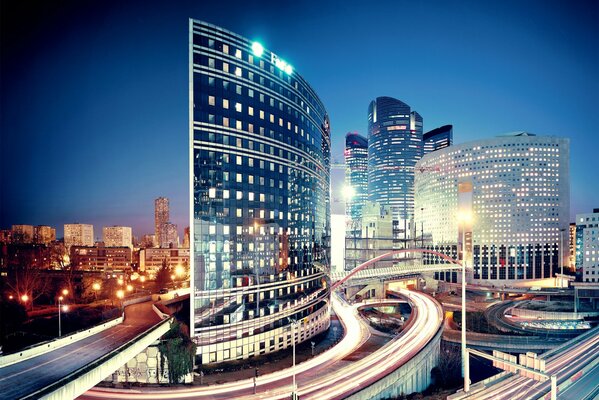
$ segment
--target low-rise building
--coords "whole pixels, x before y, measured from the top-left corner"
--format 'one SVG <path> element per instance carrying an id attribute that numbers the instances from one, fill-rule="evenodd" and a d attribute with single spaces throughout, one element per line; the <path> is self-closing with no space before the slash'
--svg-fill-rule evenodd
<path id="1" fill-rule="evenodd" d="M 582 282 L 599 282 L 599 208 L 595 208 L 592 213 L 576 215 L 576 268 L 581 274 Z"/>
<path id="2" fill-rule="evenodd" d="M 164 261 L 170 267 L 176 267 L 177 265 L 188 266 L 189 262 L 190 252 L 189 248 L 173 248 L 169 249 L 165 248 L 149 248 L 145 249 L 141 249 L 139 255 L 139 271 L 144 272 L 152 278 L 156 275 L 157 271 L 160 269 Z"/>
<path id="3" fill-rule="evenodd" d="M 78 269 L 85 270 L 109 272 L 114 271 L 126 271 L 131 269 L 132 261 L 132 250 L 128 247 L 124 246 L 118 247 L 107 247 L 102 244 L 95 246 L 72 246 L 70 250 L 70 263 Z"/>

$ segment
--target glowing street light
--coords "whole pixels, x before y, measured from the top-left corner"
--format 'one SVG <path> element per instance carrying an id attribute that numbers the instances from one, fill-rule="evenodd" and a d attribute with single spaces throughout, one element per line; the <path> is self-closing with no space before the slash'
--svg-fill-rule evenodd
<path id="1" fill-rule="evenodd" d="M 175 268 L 175 274 L 180 277 L 184 276 L 185 270 L 179 263 Z"/>
<path id="2" fill-rule="evenodd" d="M 63 296 L 59 296 L 58 299 L 58 335 L 59 339 L 62 335 L 61 332 L 61 308 L 63 308 L 61 305 L 61 303 L 64 298 Z M 62 292 L 64 293 L 62 294 L 68 294 L 68 290 L 64 289 Z M 63 311 L 67 311 L 67 308 L 65 304 Z"/>
<path id="3" fill-rule="evenodd" d="M 116 293 L 117 298 L 121 299 L 121 301 L 124 297 L 124 291 L 122 290 L 117 290 Z"/>
<path id="4" fill-rule="evenodd" d="M 131 292 L 133 290 L 133 286 L 129 284 L 126 286 L 127 291 Z"/>
<path id="5" fill-rule="evenodd" d="M 98 291 L 102 288 L 101 287 L 100 283 L 96 282 L 94 284 L 93 282 L 92 288 L 94 291 L 95 297 L 96 302 L 97 300 Z"/>
<path id="6" fill-rule="evenodd" d="M 70 293 L 69 292 L 67 289 L 63 289 L 62 292 L 63 296 L 67 297 L 66 296 Z"/>
<path id="7" fill-rule="evenodd" d="M 117 281 L 118 285 L 123 285 L 124 282 L 122 278 L 119 278 Z"/>
<path id="8" fill-rule="evenodd" d="M 25 303 L 28 302 L 29 298 L 30 297 L 26 294 L 24 294 L 21 296 L 21 300 Z"/>

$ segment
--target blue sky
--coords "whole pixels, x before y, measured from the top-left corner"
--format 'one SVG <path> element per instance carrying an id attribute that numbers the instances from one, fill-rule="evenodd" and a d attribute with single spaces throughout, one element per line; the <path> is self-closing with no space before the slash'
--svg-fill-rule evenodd
<path id="1" fill-rule="evenodd" d="M 596 1 L 559 2 L 555 1 L 463 1 L 293 2 L 116 1 L 2 2 L 0 142 L 0 229 L 18 223 L 55 225 L 61 235 L 64 222 L 94 223 L 98 237 L 102 226 L 117 224 L 133 226 L 135 235 L 153 232 L 153 199 L 161 195 L 171 198 L 171 219 L 181 230 L 188 225 L 188 70 L 188 17 L 205 20 L 261 42 L 291 63 L 314 88 L 330 113 L 333 135 L 333 156 L 341 162 L 344 136 L 349 130 L 365 134 L 367 104 L 377 96 L 393 96 L 409 104 L 424 117 L 424 131 L 446 124 L 454 124 L 454 141 L 458 143 L 522 129 L 536 134 L 563 136 L 571 138 L 571 215 L 599 206 L 596 151 L 599 146 L 599 7 Z"/>

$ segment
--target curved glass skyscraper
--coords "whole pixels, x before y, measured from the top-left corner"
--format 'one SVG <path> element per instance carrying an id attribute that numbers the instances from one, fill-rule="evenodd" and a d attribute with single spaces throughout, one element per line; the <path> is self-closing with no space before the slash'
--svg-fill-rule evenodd
<path id="1" fill-rule="evenodd" d="M 349 197 L 346 201 L 346 215 L 351 219 L 352 223 L 361 221 L 362 215 L 362 208 L 368 196 L 367 188 L 368 176 L 367 168 L 368 160 L 368 142 L 366 138 L 356 133 L 349 133 L 346 135 L 344 156 L 346 165 L 345 180 L 345 184 L 349 191 Z M 352 230 L 357 228 L 351 227 Z"/>
<path id="2" fill-rule="evenodd" d="M 394 220 L 409 220 L 413 218 L 414 196 L 413 184 L 414 180 L 414 167 L 416 163 L 423 155 L 423 126 L 422 117 L 416 112 L 411 110 L 410 106 L 397 99 L 386 97 L 379 97 L 370 103 L 368 111 L 368 186 L 369 200 L 391 207 Z"/>
<path id="3" fill-rule="evenodd" d="M 328 118 L 324 106 L 312 88 L 282 57 L 239 35 L 203 22 L 190 20 L 190 148 L 191 166 L 193 291 L 192 296 L 192 330 L 202 364 L 244 359 L 291 346 L 291 321 L 298 321 L 296 342 L 303 341 L 327 329 L 329 324 L 330 199 L 329 194 L 330 168 L 330 135 Z"/>

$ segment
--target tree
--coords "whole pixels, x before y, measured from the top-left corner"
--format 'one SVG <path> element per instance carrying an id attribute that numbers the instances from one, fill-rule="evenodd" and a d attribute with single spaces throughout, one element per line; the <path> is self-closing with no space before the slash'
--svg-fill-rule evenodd
<path id="1" fill-rule="evenodd" d="M 160 367 L 164 372 L 165 362 L 168 361 L 168 372 L 169 384 L 179 384 L 184 376 L 193 372 L 194 360 L 196 352 L 196 344 L 182 331 L 180 322 L 174 322 L 169 330 L 162 338 L 158 347 L 160 352 Z"/>
<path id="2" fill-rule="evenodd" d="M 156 276 L 156 281 L 158 288 L 163 288 L 167 286 L 171 281 L 171 277 L 172 271 L 171 267 L 168 264 L 166 258 L 165 258 L 162 263 L 161 267 L 158 272 Z"/>
<path id="3" fill-rule="evenodd" d="M 17 251 L 15 258 L 15 262 L 9 269 L 8 274 L 8 278 L 6 282 L 8 288 L 18 297 L 26 295 L 31 303 L 42 295 L 46 294 L 48 287 L 48 280 L 42 277 L 42 271 L 35 262 L 34 255 L 31 251 Z"/>

